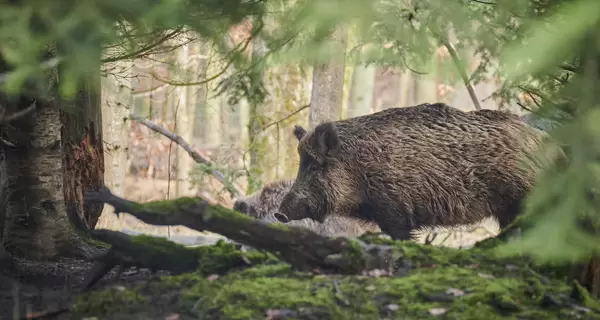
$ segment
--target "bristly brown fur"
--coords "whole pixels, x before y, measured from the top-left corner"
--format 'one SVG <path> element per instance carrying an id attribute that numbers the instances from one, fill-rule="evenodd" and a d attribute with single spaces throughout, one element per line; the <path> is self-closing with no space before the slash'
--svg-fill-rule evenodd
<path id="1" fill-rule="evenodd" d="M 270 223 L 278 222 L 274 215 L 277 211 L 284 197 L 289 191 L 294 181 L 292 180 L 280 180 L 265 185 L 261 190 L 250 196 L 236 200 L 234 206 L 234 210 L 238 211 Z M 290 224 L 307 228 L 321 235 L 333 237 L 334 236 L 347 236 L 356 237 L 361 235 L 366 232 L 380 232 L 379 228 L 376 224 L 359 220 L 354 218 L 341 216 L 328 218 L 322 223 L 309 219 L 305 219 L 291 222 Z"/>
<path id="2" fill-rule="evenodd" d="M 299 143 L 300 166 L 297 178 L 281 205 L 280 212 L 291 221 L 309 217 L 320 222 L 331 216 L 349 216 L 378 223 L 382 230 L 397 239 L 409 239 L 415 230 L 437 226 L 448 227 L 475 223 L 493 215 L 503 228 L 515 219 L 527 191 L 533 186 L 540 163 L 535 161 L 521 163 L 522 160 L 534 160 L 532 155 L 542 143 L 546 134 L 529 126 L 516 115 L 501 111 L 487 110 L 464 112 L 441 103 L 401 108 L 392 108 L 372 114 L 343 120 L 324 123 L 303 135 Z"/>

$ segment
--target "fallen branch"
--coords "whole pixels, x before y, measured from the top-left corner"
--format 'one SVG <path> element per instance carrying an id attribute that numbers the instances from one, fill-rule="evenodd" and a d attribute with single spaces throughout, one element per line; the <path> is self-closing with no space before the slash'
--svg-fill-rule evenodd
<path id="1" fill-rule="evenodd" d="M 163 135 L 182 147 L 192 158 L 195 162 L 208 165 L 214 164 L 206 157 L 202 155 L 193 147 L 180 136 L 153 122 L 147 119 L 132 115 L 130 115 L 130 119 L 134 120 L 144 125 L 150 129 Z M 244 195 L 241 189 L 227 181 L 223 173 L 218 170 L 214 169 L 211 172 L 214 177 L 227 189 L 234 198 L 238 198 Z"/>
<path id="2" fill-rule="evenodd" d="M 332 272 L 346 274 L 355 274 L 376 269 L 392 272 L 394 261 L 393 257 L 396 252 L 391 246 L 371 245 L 341 237 L 333 239 L 321 236 L 305 228 L 266 223 L 217 205 L 212 206 L 200 198 L 182 198 L 174 200 L 152 202 L 140 204 L 118 197 L 105 187 L 97 192 L 89 192 L 84 201 L 105 203 L 113 206 L 115 214 L 126 212 L 146 223 L 154 225 L 181 225 L 199 231 L 208 231 L 220 234 L 238 243 L 267 251 L 277 255 L 297 269 L 318 272 Z M 164 250 L 157 250 L 151 259 L 162 259 L 161 265 L 153 264 L 159 267 L 169 265 L 169 259 L 164 257 Z M 129 249 L 127 256 L 140 255 L 131 242 L 123 246 Z M 116 239 L 117 243 L 125 244 L 127 236 Z M 94 231 L 98 235 L 107 230 Z M 115 242 L 107 241 L 114 246 Z"/>
<path id="3" fill-rule="evenodd" d="M 37 105 L 37 101 L 34 101 L 31 105 L 26 108 L 22 110 L 20 110 L 9 115 L 6 114 L 6 108 L 2 108 L 0 112 L 0 124 L 10 122 L 22 118 L 31 113 L 36 109 Z"/>
<path id="4" fill-rule="evenodd" d="M 110 249 L 95 256 L 91 259 L 95 262 L 91 270 L 85 277 L 81 289 L 86 290 L 90 288 L 95 284 L 106 274 L 116 266 L 119 267 L 116 278 L 118 279 L 122 271 L 126 268 L 133 267 L 150 269 L 153 272 L 160 270 L 167 270 L 177 274 L 196 270 L 199 266 L 200 260 L 197 251 L 188 249 L 181 245 L 172 243 L 165 239 L 143 235 L 131 237 L 125 233 L 109 230 L 97 230 L 90 233 L 96 239 L 111 245 Z M 163 250 L 158 251 L 159 248 Z"/>

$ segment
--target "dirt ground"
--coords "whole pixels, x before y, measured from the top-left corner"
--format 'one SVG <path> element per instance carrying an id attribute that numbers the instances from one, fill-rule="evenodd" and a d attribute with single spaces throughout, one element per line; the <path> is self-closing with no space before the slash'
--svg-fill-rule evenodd
<path id="1" fill-rule="evenodd" d="M 31 319 L 37 313 L 64 309 L 72 298 L 77 295 L 84 277 L 91 268 L 92 264 L 86 261 L 70 259 L 63 259 L 56 261 L 43 263 L 27 261 L 18 261 L 14 267 L 0 265 L 0 320 L 9 319 Z M 454 247 L 469 247 L 476 242 L 496 234 L 497 228 L 494 222 L 490 220 L 461 232 L 452 233 L 440 231 L 432 244 Z M 208 235 L 181 226 L 171 227 L 157 227 L 145 224 L 138 220 L 125 214 L 112 225 L 107 226 L 108 229 L 119 230 L 127 229 L 143 233 L 170 238 L 174 236 L 204 236 Z M 124 198 L 141 202 L 164 199 L 167 191 L 167 182 L 158 180 L 152 181 L 127 178 Z M 163 271 L 153 275 L 147 270 L 141 270 L 129 269 L 124 271 L 119 281 L 115 279 L 116 271 L 112 271 L 95 285 L 94 290 L 111 286 L 125 286 L 140 281 L 150 281 L 154 277 L 169 274 Z M 423 234 L 418 242 L 423 242 L 427 235 Z M 61 319 L 67 315 L 58 315 L 53 319 Z"/>

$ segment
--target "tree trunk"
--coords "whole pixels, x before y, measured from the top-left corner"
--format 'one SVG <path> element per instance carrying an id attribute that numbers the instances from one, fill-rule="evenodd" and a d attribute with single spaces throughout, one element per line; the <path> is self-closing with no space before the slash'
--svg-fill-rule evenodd
<path id="1" fill-rule="evenodd" d="M 5 253 L 4 250 L 4 236 L 6 228 L 6 224 L 7 210 L 6 211 L 7 203 L 7 175 L 5 155 L 5 147 L 6 147 L 3 143 L 0 147 L 0 260 Z"/>
<path id="2" fill-rule="evenodd" d="M 84 85 L 84 89 L 80 91 L 70 107 L 65 109 L 62 113 L 62 135 L 64 154 L 64 193 L 68 216 L 75 227 L 80 230 L 89 230 L 94 228 L 102 212 L 103 206 L 85 204 L 82 197 L 86 192 L 97 190 L 104 185 L 104 152 L 102 134 L 102 118 L 100 104 L 100 77 L 99 73 L 88 78 Z"/>
<path id="3" fill-rule="evenodd" d="M 120 61 L 115 64 L 123 66 L 120 68 L 113 68 L 113 66 L 107 66 L 106 70 L 118 70 L 123 76 L 118 83 L 113 77 L 103 77 L 101 106 L 102 110 L 102 128 L 103 138 L 105 145 L 104 160 L 105 164 L 104 181 L 104 185 L 116 191 L 115 193 L 124 195 L 125 187 L 125 183 L 124 179 L 127 171 L 127 140 L 129 132 L 129 122 L 123 120 L 129 116 L 130 109 L 126 108 L 133 103 L 132 94 L 132 81 L 128 74 L 122 74 L 130 72 L 133 65 L 132 61 Z M 122 229 L 121 220 L 115 215 L 112 206 L 105 206 L 99 219 L 97 225 L 98 228 L 118 230 Z"/>
<path id="4" fill-rule="evenodd" d="M 247 194 L 251 194 L 259 190 L 262 186 L 262 182 L 261 177 L 263 173 L 261 166 L 263 162 L 263 156 L 266 146 L 266 137 L 263 136 L 261 128 L 264 124 L 262 120 L 262 112 L 265 111 L 263 101 L 256 101 L 252 98 L 248 103 L 249 120 L 248 125 L 248 131 L 250 162 L 250 168 L 248 176 L 248 181 Z M 265 44 L 258 39 L 253 39 L 252 44 L 252 59 L 255 65 L 253 70 L 254 76 L 262 77 L 264 69 L 264 62 L 260 60 L 263 59 L 267 50 Z"/>
<path id="5" fill-rule="evenodd" d="M 21 118 L 12 123 L 15 137 L 15 147 L 5 147 L 7 177 L 8 183 L 6 212 L 8 216 L 4 244 L 7 251 L 12 255 L 32 259 L 48 259 L 60 256 L 90 257 L 94 250 L 84 242 L 75 228 L 85 231 L 94 228 L 103 206 L 84 204 L 83 197 L 84 192 L 97 190 L 103 183 L 103 159 L 98 96 L 99 90 L 99 77 L 91 77 L 73 103 L 73 110 L 77 112 L 71 114 L 61 111 L 59 98 L 38 101 L 36 111 L 32 114 Z M 50 86 L 50 94 L 56 96 L 57 89 L 58 69 L 54 68 L 49 71 L 47 75 Z"/>
<path id="6" fill-rule="evenodd" d="M 356 65 L 352 77 L 352 82 L 350 90 L 350 95 L 348 105 L 347 118 L 359 116 L 371 113 L 372 111 L 373 92 L 375 84 L 375 74 L 376 68 L 373 66 Z"/>
<path id="7" fill-rule="evenodd" d="M 183 86 L 176 89 L 179 94 L 175 117 L 176 125 L 175 132 L 186 140 L 191 142 L 193 139 L 193 132 L 194 122 L 192 109 L 189 103 L 189 96 L 190 86 Z M 175 197 L 182 197 L 190 195 L 190 191 L 189 174 L 192 168 L 193 160 L 186 151 L 178 147 L 174 149 L 176 156 L 176 179 Z M 190 53 L 190 44 L 185 44 L 180 49 L 180 53 L 179 62 L 181 67 L 180 72 L 184 73 L 183 82 L 190 82 L 187 66 Z"/>
<path id="8" fill-rule="evenodd" d="M 310 105 L 309 125 L 311 129 L 323 122 L 336 120 L 340 119 L 343 100 L 343 92 L 345 65 L 345 51 L 348 33 L 346 26 L 338 26 L 334 31 L 331 36 L 332 47 L 335 52 L 329 63 L 318 64 L 313 67 L 313 74 L 311 98 Z"/>

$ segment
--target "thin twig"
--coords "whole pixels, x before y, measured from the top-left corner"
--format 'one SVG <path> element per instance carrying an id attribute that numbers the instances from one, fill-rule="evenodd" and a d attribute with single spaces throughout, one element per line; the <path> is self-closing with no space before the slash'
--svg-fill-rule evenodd
<path id="1" fill-rule="evenodd" d="M 41 63 L 42 70 L 50 69 L 58 66 L 65 59 L 62 57 L 53 57 L 47 60 L 46 60 Z M 0 74 L 0 84 L 3 84 L 8 81 L 8 79 L 14 71 L 10 71 L 12 72 L 8 72 Z"/>
<path id="2" fill-rule="evenodd" d="M 24 109 L 7 116 L 5 116 L 6 109 L 2 109 L 0 116 L 0 124 L 10 122 L 21 118 L 31 113 L 36 109 L 37 105 L 37 101 L 34 101 L 30 106 Z"/>
<path id="3" fill-rule="evenodd" d="M 466 72 L 465 67 L 459 57 L 456 51 L 450 43 L 442 36 L 434 32 L 439 42 L 445 46 L 449 53 L 459 73 L 475 107 L 476 110 L 480 110 L 482 109 L 478 99 L 472 86 L 469 80 L 469 78 Z"/>
<path id="4" fill-rule="evenodd" d="M 261 131 L 263 131 L 267 129 L 272 126 L 280 124 L 282 122 L 287 120 L 300 112 L 305 109 L 309 108 L 310 106 L 310 104 L 308 104 L 301 107 L 283 118 L 268 124 L 261 128 Z"/>
<path id="5" fill-rule="evenodd" d="M 180 146 L 190 155 L 195 162 L 208 165 L 213 165 L 212 161 L 195 150 L 195 148 L 188 143 L 180 136 L 157 124 L 150 120 L 139 117 L 130 114 L 129 118 L 138 122 L 144 125 L 150 129 L 165 136 Z M 230 193 L 235 198 L 240 198 L 244 193 L 239 188 L 232 183 L 228 183 L 223 173 L 216 169 L 212 169 L 211 173 Z"/>
<path id="6" fill-rule="evenodd" d="M 181 26 L 173 31 L 168 33 L 156 41 L 141 48 L 133 52 L 117 56 L 110 57 L 105 59 L 101 60 L 101 63 L 109 63 L 124 60 L 137 58 L 142 57 L 147 54 L 151 50 L 177 35 L 182 30 Z"/>

